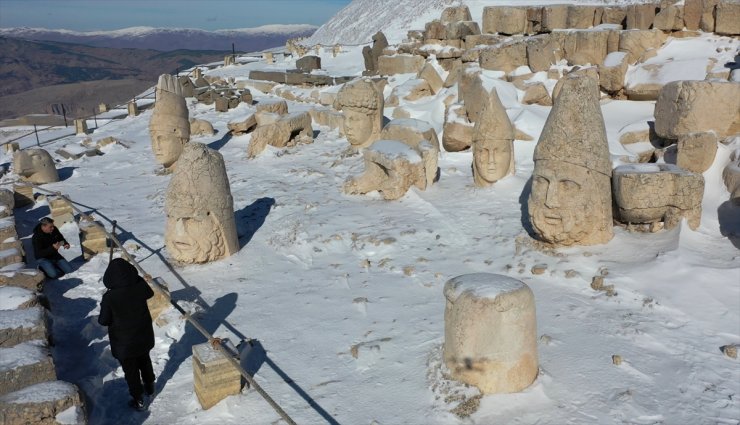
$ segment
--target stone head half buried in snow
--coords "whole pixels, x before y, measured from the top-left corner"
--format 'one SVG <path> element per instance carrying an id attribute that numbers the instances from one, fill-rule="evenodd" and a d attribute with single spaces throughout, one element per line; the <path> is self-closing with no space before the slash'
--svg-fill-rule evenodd
<path id="1" fill-rule="evenodd" d="M 359 79 L 345 84 L 339 91 L 334 105 L 344 112 L 344 133 L 351 146 L 358 149 L 369 146 L 373 142 L 378 139 L 382 127 L 384 103 L 382 92 L 378 90 L 374 82 L 368 79 Z"/>

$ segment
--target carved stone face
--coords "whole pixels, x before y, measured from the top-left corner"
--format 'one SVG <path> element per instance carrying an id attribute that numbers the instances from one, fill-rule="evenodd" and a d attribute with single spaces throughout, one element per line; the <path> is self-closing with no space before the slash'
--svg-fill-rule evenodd
<path id="1" fill-rule="evenodd" d="M 215 222 L 211 214 L 207 211 L 206 215 L 201 215 L 194 217 L 168 217 L 166 231 L 169 237 L 168 250 L 172 256 L 186 262 L 203 263 L 215 258 L 225 257 L 225 248 L 223 240 L 223 230 L 219 223 Z"/>
<path id="2" fill-rule="evenodd" d="M 558 161 L 541 160 L 536 162 L 532 178 L 532 187 L 528 205 L 530 219 L 535 230 L 544 241 L 568 246 L 574 243 L 587 243 L 593 239 L 598 243 L 603 242 L 598 234 L 607 232 L 611 238 L 611 208 L 609 194 L 609 177 L 580 166 Z"/>
<path id="3" fill-rule="evenodd" d="M 352 146 L 362 146 L 370 137 L 373 131 L 374 118 L 371 116 L 364 113 L 346 108 L 344 111 L 344 134 Z"/>
<path id="4" fill-rule="evenodd" d="M 157 98 L 150 122 L 149 129 L 152 148 L 156 160 L 166 168 L 171 168 L 177 161 L 183 149 L 183 145 L 190 140 L 190 129 L 189 114 L 184 97 L 179 93 L 180 87 L 176 81 L 160 78 L 160 84 L 176 86 L 157 89 Z"/>
<path id="5" fill-rule="evenodd" d="M 15 153 L 13 163 L 15 172 L 25 180 L 34 183 L 41 184 L 59 181 L 59 177 L 53 160 L 50 154 L 46 151 L 42 149 L 26 149 Z"/>
<path id="6" fill-rule="evenodd" d="M 503 178 L 510 173 L 510 166 L 512 162 L 512 155 L 513 155 L 511 143 L 474 143 L 473 148 L 474 170 L 476 182 L 491 184 Z"/>
<path id="7" fill-rule="evenodd" d="M 166 168 L 171 167 L 178 159 L 182 151 L 183 145 L 187 142 L 187 138 L 183 137 L 182 130 L 175 128 L 170 132 L 165 132 L 157 130 L 150 131 L 152 146 L 152 150 L 155 156 L 156 161 L 161 164 Z"/>

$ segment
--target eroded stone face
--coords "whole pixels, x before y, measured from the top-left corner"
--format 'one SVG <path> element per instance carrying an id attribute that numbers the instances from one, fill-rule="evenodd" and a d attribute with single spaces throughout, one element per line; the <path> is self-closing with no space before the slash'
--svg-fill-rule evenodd
<path id="1" fill-rule="evenodd" d="M 154 107 L 149 127 L 152 149 L 156 160 L 167 169 L 173 168 L 182 151 L 183 145 L 190 140 L 190 129 L 189 114 L 182 91 L 182 88 L 175 77 L 165 74 L 160 76 L 157 87 L 156 94 L 157 100 Z"/>
<path id="2" fill-rule="evenodd" d="M 217 260 L 228 256 L 238 251 L 238 242 L 233 212 L 233 201 L 223 159 L 219 153 L 199 143 L 189 143 L 185 145 L 178 161 L 183 166 L 178 166 L 167 189 L 165 208 L 167 219 L 165 234 L 165 244 L 169 253 L 175 260 L 187 263 L 202 263 Z"/>
<path id="3" fill-rule="evenodd" d="M 52 158 L 48 152 L 42 149 L 25 149 L 14 153 L 13 162 L 13 167 L 16 173 L 24 180 L 32 183 L 41 184 L 55 182 L 59 181 L 59 176 Z"/>
<path id="4" fill-rule="evenodd" d="M 345 116 L 343 129 L 346 137 L 352 146 L 356 148 L 366 147 L 379 138 L 382 127 L 384 100 L 382 95 L 371 80 L 359 80 L 345 84 L 339 92 L 335 104 L 337 108 L 342 110 Z"/>
<path id="5" fill-rule="evenodd" d="M 529 213 L 532 224 L 538 235 L 545 241 L 560 245 L 570 245 L 577 244 L 586 245 L 603 243 L 612 238 L 610 183 L 609 177 L 580 166 L 556 161 L 538 161 L 532 177 L 532 188 L 529 200 Z M 609 217 L 604 212 L 605 204 L 609 206 Z"/>
<path id="6" fill-rule="evenodd" d="M 495 89 L 484 96 L 484 106 L 474 127 L 473 152 L 473 173 L 475 185 L 479 187 L 488 186 L 514 172 L 514 154 L 513 150 L 514 130 Z"/>

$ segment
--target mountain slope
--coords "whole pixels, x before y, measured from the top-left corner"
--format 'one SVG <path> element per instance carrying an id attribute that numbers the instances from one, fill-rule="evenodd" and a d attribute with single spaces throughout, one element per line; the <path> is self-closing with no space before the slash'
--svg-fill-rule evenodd
<path id="1" fill-rule="evenodd" d="M 244 52 L 257 51 L 282 45 L 290 38 L 304 37 L 313 33 L 315 26 L 302 24 L 303 25 L 268 25 L 255 28 L 209 31 L 194 29 L 135 27 L 112 31 L 79 32 L 67 30 L 22 27 L 14 28 L 0 28 L 0 36 L 34 40 L 72 43 L 100 47 L 150 49 L 164 51 L 169 51 L 181 49 L 194 50 L 231 50 L 233 43 L 236 50 Z"/>

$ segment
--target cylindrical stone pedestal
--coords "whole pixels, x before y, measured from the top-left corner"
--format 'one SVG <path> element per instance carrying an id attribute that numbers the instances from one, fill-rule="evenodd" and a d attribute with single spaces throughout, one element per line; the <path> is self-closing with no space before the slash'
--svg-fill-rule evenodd
<path id="1" fill-rule="evenodd" d="M 529 287 L 520 281 L 506 276 L 487 273 L 478 273 L 458 276 L 445 283 L 444 294 L 446 298 L 444 360 L 453 378 L 477 387 L 485 394 L 518 392 L 529 386 L 537 378 L 538 368 L 536 318 L 534 296 Z"/>

